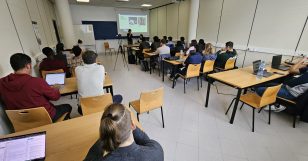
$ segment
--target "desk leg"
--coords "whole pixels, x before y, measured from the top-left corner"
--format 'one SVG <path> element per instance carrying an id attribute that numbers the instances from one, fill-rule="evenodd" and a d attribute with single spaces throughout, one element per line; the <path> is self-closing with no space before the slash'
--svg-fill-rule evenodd
<path id="1" fill-rule="evenodd" d="M 150 58 L 149 64 L 150 68 L 150 75 L 152 72 L 152 68 L 151 61 L 152 63 L 151 58 L 150 56 Z"/>
<path id="2" fill-rule="evenodd" d="M 209 98 L 210 92 L 211 84 L 208 80 L 208 84 L 207 91 L 206 100 L 205 107 L 208 107 Z"/>
<path id="3" fill-rule="evenodd" d="M 162 71 L 162 81 L 164 82 L 165 69 L 164 65 L 165 67 L 165 63 L 162 59 L 161 61 L 161 65 Z"/>
<path id="4" fill-rule="evenodd" d="M 233 124 L 235 116 L 237 109 L 238 104 L 239 102 L 240 96 L 242 92 L 242 89 L 240 88 L 239 87 L 236 99 L 232 113 L 231 119 L 230 120 L 230 124 Z"/>
<path id="5" fill-rule="evenodd" d="M 137 60 L 138 56 L 137 58 L 137 52 L 135 50 L 135 63 L 137 66 Z"/>
<path id="6" fill-rule="evenodd" d="M 114 95 L 113 92 L 113 86 L 110 87 L 110 92 L 112 96 Z"/>

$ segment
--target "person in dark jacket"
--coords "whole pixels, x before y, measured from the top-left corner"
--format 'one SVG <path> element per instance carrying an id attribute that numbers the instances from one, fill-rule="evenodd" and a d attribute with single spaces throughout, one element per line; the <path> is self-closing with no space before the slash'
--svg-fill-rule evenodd
<path id="1" fill-rule="evenodd" d="M 144 49 L 149 49 L 150 48 L 150 44 L 147 42 L 145 36 L 144 38 L 143 36 L 142 41 L 139 46 L 139 51 L 136 52 L 137 56 L 139 59 L 139 60 L 143 60 L 144 59 L 143 50 Z"/>
<path id="2" fill-rule="evenodd" d="M 198 43 L 199 49 L 201 52 L 202 53 L 205 49 L 206 43 L 205 45 L 204 39 L 200 39 Z"/>
<path id="3" fill-rule="evenodd" d="M 55 58 L 55 54 L 53 50 L 49 47 L 46 47 L 42 49 L 43 54 L 46 55 L 47 58 L 43 59 L 44 60 L 40 63 L 39 67 L 40 73 L 43 70 L 48 71 L 52 70 L 63 69 L 65 73 L 66 71 L 67 73 L 67 66 L 66 66 L 64 61 L 63 60 L 59 60 Z"/>
<path id="4" fill-rule="evenodd" d="M 180 52 L 182 50 L 184 53 L 184 47 L 181 41 L 177 41 L 175 48 L 176 53 L 177 52 Z"/>
<path id="5" fill-rule="evenodd" d="M 224 68 L 226 63 L 229 58 L 232 58 L 237 56 L 237 53 L 235 49 L 233 49 L 233 42 L 230 41 L 226 43 L 225 48 L 222 49 L 217 52 L 217 57 L 215 63 L 215 67 Z"/>
<path id="6" fill-rule="evenodd" d="M 94 145 L 90 149 L 84 161 L 148 161 L 164 161 L 164 153 L 162 148 L 160 144 L 155 141 L 150 139 L 147 134 L 134 125 L 133 120 L 132 122 L 130 111 L 121 104 L 112 104 L 107 107 L 102 116 L 99 130 L 100 134 L 100 137 Z"/>
<path id="7" fill-rule="evenodd" d="M 153 43 L 151 45 L 151 49 L 152 51 L 156 51 L 158 47 L 159 49 L 160 45 L 160 40 L 158 36 L 154 36 L 153 39 Z"/>
<path id="8" fill-rule="evenodd" d="M 55 58 L 64 62 L 67 67 L 67 56 L 63 53 L 64 51 L 64 44 L 62 43 L 58 43 L 56 46 L 56 53 Z"/>
<path id="9" fill-rule="evenodd" d="M 33 77 L 31 76 L 32 70 L 31 59 L 28 55 L 20 53 L 16 53 L 10 57 L 10 63 L 14 71 L 15 72 L 5 77 L 0 79 L 0 97 L 4 104 L 6 110 L 16 110 L 33 108 L 38 107 L 44 107 L 49 114 L 51 118 L 54 122 L 60 118 L 63 114 L 68 113 L 65 118 L 68 119 L 72 108 L 69 104 L 57 105 L 58 106 L 53 105 L 50 101 L 55 101 L 60 98 L 60 94 L 59 89 L 55 88 L 49 86 L 46 81 L 41 78 Z"/>

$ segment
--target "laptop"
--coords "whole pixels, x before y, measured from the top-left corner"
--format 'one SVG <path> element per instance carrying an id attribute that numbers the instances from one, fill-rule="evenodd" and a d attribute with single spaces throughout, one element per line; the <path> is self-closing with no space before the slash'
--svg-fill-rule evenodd
<path id="1" fill-rule="evenodd" d="M 282 55 L 276 55 L 278 56 L 273 56 L 272 61 L 272 65 L 270 66 L 274 69 L 276 69 L 280 70 L 285 71 L 289 70 L 290 67 L 289 66 L 281 65 Z"/>
<path id="2" fill-rule="evenodd" d="M 259 68 L 261 64 L 261 60 L 256 60 L 258 61 L 254 61 L 253 64 L 253 74 L 256 75 L 257 75 Z M 274 74 L 269 72 L 267 72 L 266 69 L 263 73 L 263 77 L 267 77 L 266 78 L 271 76 Z"/>
<path id="3" fill-rule="evenodd" d="M 24 135 L 0 139 L 0 161 L 43 161 L 45 160 L 46 150 L 46 132 L 38 132 L 40 133 L 35 133 Z"/>
<path id="4" fill-rule="evenodd" d="M 50 73 L 46 74 L 46 75 L 45 79 L 49 86 L 50 84 L 50 86 L 57 85 L 64 85 L 65 81 L 65 75 L 67 74 L 63 73 Z"/>

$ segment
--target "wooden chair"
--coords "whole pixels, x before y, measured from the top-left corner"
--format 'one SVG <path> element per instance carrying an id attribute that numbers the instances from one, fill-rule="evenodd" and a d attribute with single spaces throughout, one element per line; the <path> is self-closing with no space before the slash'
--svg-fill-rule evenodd
<path id="1" fill-rule="evenodd" d="M 113 101 L 112 97 L 110 93 L 106 93 L 106 94 L 99 96 L 92 97 L 80 98 L 80 103 L 83 115 L 88 115 L 93 113 L 102 112 L 104 111 L 107 106 L 113 103 Z"/>
<path id="2" fill-rule="evenodd" d="M 204 62 L 203 71 L 201 72 L 200 70 L 200 74 L 201 88 L 202 86 L 202 77 L 206 77 L 208 73 L 212 72 L 214 69 L 214 67 L 215 61 L 211 60 L 208 60 Z"/>
<path id="3" fill-rule="evenodd" d="M 226 67 L 222 68 L 217 67 L 214 69 L 217 69 L 219 71 L 225 71 L 230 70 L 235 68 L 236 60 L 236 58 L 230 58 L 226 61 L 225 66 Z"/>
<path id="4" fill-rule="evenodd" d="M 155 90 L 147 92 L 142 92 L 139 100 L 136 100 L 129 102 L 129 107 L 133 107 L 137 113 L 137 118 L 139 122 L 139 114 L 145 113 L 158 108 L 161 108 L 161 114 L 163 127 L 164 129 L 164 122 L 163 111 L 162 107 L 163 107 L 164 88 L 162 87 Z"/>
<path id="5" fill-rule="evenodd" d="M 56 70 L 52 70 L 48 71 L 42 70 L 41 73 L 42 78 L 45 79 L 46 78 L 46 74 L 55 73 L 64 73 L 64 70 L 62 69 L 58 69 Z"/>
<path id="6" fill-rule="evenodd" d="M 193 78 L 197 77 L 195 78 L 197 78 L 198 91 L 199 89 L 199 80 L 200 72 L 201 64 L 189 64 L 187 70 L 186 75 L 181 75 L 180 73 L 180 77 L 184 80 L 184 93 L 186 93 L 186 88 L 187 80 Z M 173 80 L 173 84 L 172 88 L 174 88 L 176 79 Z"/>
<path id="7" fill-rule="evenodd" d="M 280 83 L 280 85 L 269 87 L 266 89 L 261 97 L 258 94 L 254 93 L 249 93 L 242 95 L 241 94 L 240 101 L 243 103 L 240 109 L 242 108 L 244 104 L 246 104 L 251 107 L 252 107 L 253 111 L 252 120 L 252 132 L 254 132 L 255 111 L 255 109 L 261 109 L 269 105 L 269 119 L 268 124 L 270 124 L 271 116 L 271 105 L 275 103 L 276 101 L 277 95 L 282 85 Z M 225 114 L 227 114 L 233 103 L 235 99 L 233 99 L 228 109 Z"/>
<path id="8" fill-rule="evenodd" d="M 113 53 L 111 53 L 113 49 L 114 53 L 116 53 L 116 52 L 115 48 L 110 48 L 109 43 L 108 42 L 104 42 L 105 54 L 106 56 L 108 50 L 111 55 Z"/>
<path id="9" fill-rule="evenodd" d="M 19 110 L 6 110 L 6 113 L 12 124 L 14 128 L 15 132 L 17 132 L 33 128 L 53 123 L 51 118 L 50 118 L 49 114 L 44 107 L 38 107 L 36 108 L 25 109 Z M 63 121 L 65 117 L 68 113 L 65 113 L 64 115 L 59 118 L 56 122 L 58 122 Z"/>

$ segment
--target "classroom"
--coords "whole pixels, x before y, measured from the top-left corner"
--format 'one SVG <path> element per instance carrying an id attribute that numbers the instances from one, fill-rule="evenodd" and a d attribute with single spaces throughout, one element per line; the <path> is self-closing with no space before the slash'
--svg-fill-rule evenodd
<path id="1" fill-rule="evenodd" d="M 20 161 L 35 160 L 58 161 L 235 161 L 308 161 L 308 0 L 302 0 L 58 0 L 0 0 L 0 89 L 0 161 Z"/>

